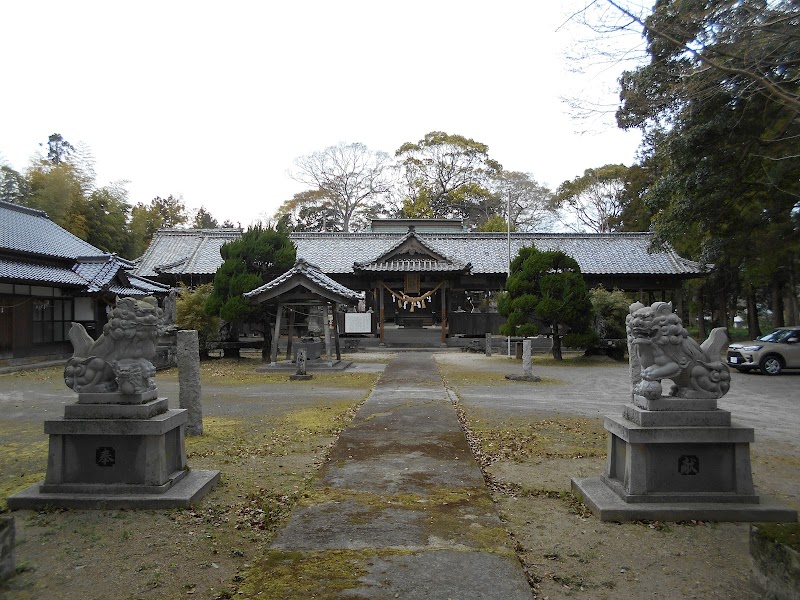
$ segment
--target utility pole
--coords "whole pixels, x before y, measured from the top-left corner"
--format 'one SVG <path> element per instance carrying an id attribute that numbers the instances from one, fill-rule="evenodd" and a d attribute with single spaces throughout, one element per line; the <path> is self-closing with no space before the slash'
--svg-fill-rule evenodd
<path id="1" fill-rule="evenodd" d="M 511 198 L 510 189 L 507 193 L 507 259 L 508 257 L 507 266 L 507 279 L 511 274 L 511 213 L 510 215 Z M 511 336 L 509 330 L 508 339 L 508 358 L 511 359 Z"/>

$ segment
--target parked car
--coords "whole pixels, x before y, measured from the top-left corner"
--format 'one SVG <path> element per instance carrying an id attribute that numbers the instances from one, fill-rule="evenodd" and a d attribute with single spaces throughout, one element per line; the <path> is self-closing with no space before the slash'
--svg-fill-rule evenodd
<path id="1" fill-rule="evenodd" d="M 763 373 L 770 375 L 778 375 L 783 369 L 800 368 L 800 326 L 779 327 L 774 331 L 753 341 L 733 343 L 729 345 L 727 355 L 727 364 L 741 372 L 746 372 L 757 368 Z"/>

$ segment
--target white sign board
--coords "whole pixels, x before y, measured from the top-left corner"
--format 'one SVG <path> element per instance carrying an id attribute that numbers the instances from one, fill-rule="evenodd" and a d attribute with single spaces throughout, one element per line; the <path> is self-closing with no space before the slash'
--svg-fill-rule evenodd
<path id="1" fill-rule="evenodd" d="M 345 333 L 363 334 L 367 334 L 371 333 L 371 321 L 372 313 L 345 313 Z"/>

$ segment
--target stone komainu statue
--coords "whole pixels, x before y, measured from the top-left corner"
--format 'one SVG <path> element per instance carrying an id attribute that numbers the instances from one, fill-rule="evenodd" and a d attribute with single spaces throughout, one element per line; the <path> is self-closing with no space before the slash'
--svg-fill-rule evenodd
<path id="1" fill-rule="evenodd" d="M 653 400 L 661 397 L 661 379 L 670 379 L 674 383 L 669 394 L 675 397 L 717 399 L 726 394 L 730 386 L 730 374 L 728 368 L 721 359 L 720 353 L 729 341 L 725 328 L 715 328 L 702 346 L 689 337 L 678 315 L 673 313 L 671 303 L 659 302 L 646 306 L 638 302 L 631 305 L 626 325 L 631 365 L 631 375 L 634 394 Z"/>
<path id="2" fill-rule="evenodd" d="M 115 308 L 110 312 L 108 321 L 103 328 L 103 333 L 95 342 L 81 324 L 73 323 L 68 335 L 74 347 L 74 355 L 66 364 L 64 375 L 66 385 L 78 393 L 118 392 L 124 394 L 136 394 L 155 389 L 154 375 L 156 370 L 150 359 L 155 355 L 157 341 L 161 333 L 161 311 L 155 298 L 147 297 L 142 299 L 128 298 L 118 298 Z"/>

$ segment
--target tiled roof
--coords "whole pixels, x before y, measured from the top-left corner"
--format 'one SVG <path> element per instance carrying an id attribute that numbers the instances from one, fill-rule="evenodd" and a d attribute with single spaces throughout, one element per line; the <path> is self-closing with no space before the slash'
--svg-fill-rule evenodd
<path id="1" fill-rule="evenodd" d="M 104 252 L 65 230 L 49 219 L 45 212 L 0 201 L 0 249 L 33 255 L 73 259 L 78 256 L 103 256 Z"/>
<path id="2" fill-rule="evenodd" d="M 471 265 L 454 258 L 445 257 L 431 247 L 414 231 L 410 231 L 398 239 L 396 243 L 370 261 L 358 262 L 354 263 L 354 271 L 389 272 L 463 272 L 468 270 Z M 414 249 L 409 256 L 410 249 Z"/>
<path id="3" fill-rule="evenodd" d="M 319 286 L 339 296 L 352 300 L 364 299 L 364 293 L 352 290 L 338 283 L 326 275 L 316 266 L 301 258 L 295 264 L 290 270 L 269 282 L 243 295 L 247 298 L 251 298 L 276 288 L 293 278 L 305 278 Z"/>
<path id="4" fill-rule="evenodd" d="M 121 266 L 121 260 L 112 255 L 107 255 L 100 257 L 85 257 L 77 258 L 77 263 L 73 266 L 73 270 L 88 282 L 87 289 L 88 292 L 96 292 L 101 290 L 108 285 L 117 273 Z"/>
<path id="5" fill-rule="evenodd" d="M 108 291 L 118 296 L 147 296 L 155 294 L 164 294 L 169 292 L 170 286 L 162 284 L 138 277 L 126 272 L 127 285 L 111 282 L 108 286 Z"/>
<path id="6" fill-rule="evenodd" d="M 171 286 L 159 283 L 136 275 L 129 271 L 124 274 L 129 286 L 125 289 L 138 290 L 140 294 L 145 295 L 164 293 L 169 293 Z M 115 285 L 111 285 L 109 290 L 119 295 L 121 293 L 115 291 Z M 129 295 L 137 295 L 132 293 Z"/>
<path id="7" fill-rule="evenodd" d="M 220 229 L 161 229 L 157 231 L 144 255 L 136 261 L 136 274 L 145 277 L 155 277 L 162 274 L 199 274 L 213 275 L 221 265 L 223 261 L 219 251 L 223 244 L 240 239 L 243 231 L 239 228 L 222 228 Z"/>
<path id="8" fill-rule="evenodd" d="M 107 255 L 103 257 L 80 257 L 73 270 L 88 282 L 86 292 L 98 292 L 105 289 L 117 295 L 146 295 L 154 293 L 169 293 L 170 286 L 139 277 L 125 270 L 132 268 L 132 263 L 113 255 Z"/>
<path id="9" fill-rule="evenodd" d="M 0 253 L 4 254 L 0 261 L 0 279 L 33 282 L 50 285 L 75 286 L 79 293 L 96 293 L 106 290 L 119 295 L 143 295 L 155 293 L 167 293 L 170 288 L 161 284 L 128 274 L 127 271 L 133 268 L 133 263 L 115 255 L 106 253 L 70 233 L 51 221 L 44 212 L 0 201 Z"/>
<path id="10" fill-rule="evenodd" d="M 692 275 L 704 272 L 699 264 L 682 258 L 671 248 L 653 252 L 649 251 L 652 233 L 616 233 L 602 234 L 580 233 L 511 233 L 511 258 L 522 248 L 534 244 L 539 250 L 560 250 L 576 259 L 583 273 L 595 275 L 613 274 L 660 275 Z M 367 263 L 384 254 L 398 243 L 404 234 L 378 233 L 295 233 L 290 236 L 297 248 L 297 255 L 319 266 L 322 271 L 329 274 L 354 272 L 354 263 Z M 507 272 L 508 250 L 507 234 L 502 233 L 417 233 L 417 237 L 433 250 L 452 260 L 469 259 L 472 274 L 501 273 Z"/>
<path id="11" fill-rule="evenodd" d="M 7 259 L 0 258 L 0 279 L 13 279 L 22 282 L 37 283 L 45 285 L 58 285 L 82 287 L 86 285 L 87 281 L 67 266 L 50 265 L 30 262 L 21 260 Z"/>

